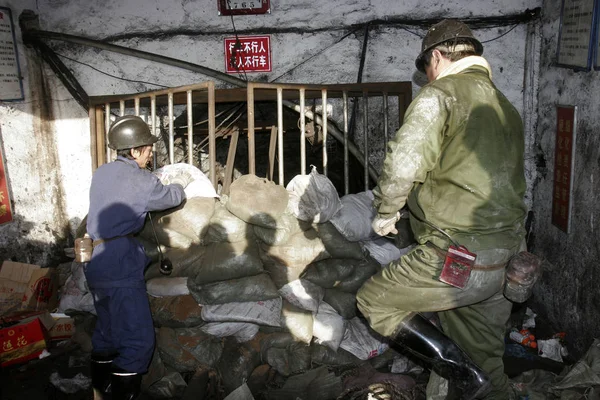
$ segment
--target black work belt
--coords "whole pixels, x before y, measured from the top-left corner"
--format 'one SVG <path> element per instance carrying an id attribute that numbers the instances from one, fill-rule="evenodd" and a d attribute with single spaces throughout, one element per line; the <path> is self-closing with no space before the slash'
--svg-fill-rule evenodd
<path id="1" fill-rule="evenodd" d="M 127 234 L 129 235 L 119 236 L 115 237 L 106 239 L 99 239 L 95 240 L 92 242 L 92 246 L 95 247 L 103 243 L 106 243 L 120 238 L 133 237 L 134 237 L 134 234 Z"/>

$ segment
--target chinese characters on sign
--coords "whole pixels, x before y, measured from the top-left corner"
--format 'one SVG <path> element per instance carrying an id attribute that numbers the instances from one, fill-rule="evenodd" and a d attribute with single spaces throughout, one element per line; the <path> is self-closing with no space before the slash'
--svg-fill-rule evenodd
<path id="1" fill-rule="evenodd" d="M 23 92 L 17 53 L 11 13 L 9 8 L 0 7 L 0 100 L 19 100 L 23 99 Z"/>
<path id="2" fill-rule="evenodd" d="M 565 232 L 569 233 L 571 196 L 573 169 L 573 157 L 576 133 L 576 107 L 564 106 L 557 106 L 557 128 L 555 148 L 555 159 L 552 212 L 552 223 Z"/>
<path id="3" fill-rule="evenodd" d="M 564 0 L 561 17 L 561 24 L 558 48 L 558 64 L 564 66 L 576 67 L 582 69 L 588 69 L 589 67 L 592 44 L 591 41 L 592 37 L 594 13 L 594 0 Z"/>
<path id="4" fill-rule="evenodd" d="M 233 37 L 229 38 L 225 38 L 225 60 L 227 73 L 262 72 L 271 72 L 271 59 L 270 36 L 241 36 L 237 38 Z"/>
<path id="5" fill-rule="evenodd" d="M 6 173 L 4 167 L 4 162 L 1 145 L 0 148 L 0 224 L 6 223 L 12 221 L 12 215 L 10 197 L 9 197 L 7 180 L 6 179 Z"/>

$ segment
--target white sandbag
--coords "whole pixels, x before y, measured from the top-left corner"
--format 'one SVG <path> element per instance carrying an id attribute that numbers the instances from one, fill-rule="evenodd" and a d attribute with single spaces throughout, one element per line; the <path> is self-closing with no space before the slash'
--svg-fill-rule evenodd
<path id="1" fill-rule="evenodd" d="M 397 260 L 415 247 L 412 245 L 402 249 L 398 248 L 392 240 L 382 237 L 373 240 L 361 241 L 360 243 L 363 249 L 367 251 L 373 259 L 383 266 Z"/>
<path id="2" fill-rule="evenodd" d="M 152 296 L 157 297 L 188 295 L 190 294 L 187 283 L 188 279 L 187 277 L 160 277 L 151 279 L 146 283 L 147 293 Z"/>
<path id="3" fill-rule="evenodd" d="M 258 332 L 259 326 L 255 324 L 246 322 L 214 322 L 205 324 L 201 328 L 202 331 L 213 336 L 220 337 L 225 337 L 234 336 L 237 342 L 242 343 L 251 340 Z"/>
<path id="4" fill-rule="evenodd" d="M 213 305 L 207 305 L 203 306 L 201 315 L 203 320 L 207 322 L 249 322 L 261 325 L 280 326 L 280 321 L 282 305 L 282 299 L 279 297 L 275 299 L 252 302 L 237 302 Z"/>
<path id="5" fill-rule="evenodd" d="M 336 189 L 332 182 L 324 175 L 317 173 L 317 167 L 313 166 L 309 175 L 297 175 L 289 182 L 286 188 L 290 194 L 289 201 L 289 205 L 297 219 L 314 223 L 321 223 L 326 222 L 341 209 L 341 203 Z"/>
<path id="6" fill-rule="evenodd" d="M 210 180 L 201 170 L 194 166 L 186 163 L 178 163 L 174 164 L 166 165 L 154 171 L 154 174 L 162 181 L 166 179 L 180 175 L 183 172 L 189 173 L 193 180 L 187 186 L 184 190 L 187 198 L 200 197 L 219 197 L 214 188 Z"/>
<path id="7" fill-rule="evenodd" d="M 281 287 L 278 291 L 283 298 L 293 305 L 299 308 L 313 312 L 317 312 L 320 304 L 324 297 L 325 292 L 324 289 L 309 281 L 301 279 L 297 279 Z"/>
<path id="8" fill-rule="evenodd" d="M 224 200 L 227 196 L 223 196 L 220 201 L 215 204 L 215 210 L 209 224 L 208 230 L 203 240 L 205 243 L 236 242 L 244 240 L 251 234 L 252 226 L 237 217 L 227 210 Z"/>
<path id="9" fill-rule="evenodd" d="M 309 311 L 303 310 L 293 305 L 285 300 L 283 302 L 281 320 L 281 327 L 287 329 L 293 337 L 302 342 L 310 345 L 313 335 L 313 327 L 314 323 L 313 314 Z"/>
<path id="10" fill-rule="evenodd" d="M 328 347 L 335 351 L 337 351 L 343 339 L 346 328 L 346 323 L 342 317 L 328 304 L 322 301 L 319 306 L 318 312 L 313 314 L 313 336 L 316 338 L 316 342 L 320 344 Z"/>
<path id="11" fill-rule="evenodd" d="M 295 266 L 306 265 L 321 260 L 329 258 L 330 256 L 314 228 L 303 232 L 298 232 L 291 236 L 285 244 L 278 246 L 270 246 L 261 242 L 259 247 L 262 249 L 261 256 L 264 263 L 269 263 L 269 259 L 273 262 L 286 265 L 291 265 Z"/>
<path id="12" fill-rule="evenodd" d="M 359 241 L 373 239 L 379 237 L 371 228 L 371 224 L 377 214 L 376 210 L 373 206 L 374 197 L 372 191 L 367 191 L 354 194 L 349 194 L 341 198 L 342 208 L 329 220 L 345 238 L 350 241 Z"/>
<path id="13" fill-rule="evenodd" d="M 378 334 L 368 327 L 366 322 L 357 317 L 347 321 L 347 327 L 340 345 L 341 348 L 351 353 L 361 360 L 366 360 L 381 355 L 389 348 L 388 344 L 383 342 L 382 338 Z"/>
<path id="14" fill-rule="evenodd" d="M 89 292 L 85 292 L 81 291 L 77 284 L 73 275 L 70 275 L 60 291 L 60 298 L 57 312 L 64 313 L 68 310 L 76 310 L 88 312 L 96 315 L 94 303 L 92 294 Z"/>

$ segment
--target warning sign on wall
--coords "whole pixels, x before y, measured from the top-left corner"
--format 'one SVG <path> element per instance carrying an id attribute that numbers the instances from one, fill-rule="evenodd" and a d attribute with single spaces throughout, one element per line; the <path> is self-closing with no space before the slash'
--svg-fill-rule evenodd
<path id="1" fill-rule="evenodd" d="M 11 12 L 9 8 L 0 7 L 0 101 L 23 100 L 23 91 L 17 52 L 16 49 L 16 43 Z"/>
<path id="2" fill-rule="evenodd" d="M 555 150 L 553 191 L 552 214 L 552 223 L 560 229 L 567 233 L 569 232 L 571 215 L 571 200 L 573 184 L 573 174 L 575 141 L 576 137 L 576 116 L 577 108 L 574 106 L 559 106 L 556 107 L 557 113 L 557 120 Z"/>
<path id="3" fill-rule="evenodd" d="M 227 73 L 262 72 L 271 72 L 271 59 L 270 36 L 241 36 L 225 38 L 225 61 Z"/>

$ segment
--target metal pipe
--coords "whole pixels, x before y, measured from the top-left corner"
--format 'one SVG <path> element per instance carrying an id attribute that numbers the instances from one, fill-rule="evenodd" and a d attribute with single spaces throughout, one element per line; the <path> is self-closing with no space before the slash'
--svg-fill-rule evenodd
<path id="1" fill-rule="evenodd" d="M 169 160 L 170 164 L 174 164 L 174 121 L 173 98 L 173 92 L 168 92 L 168 107 L 169 129 Z"/>
<path id="2" fill-rule="evenodd" d="M 368 131 L 368 97 L 367 92 L 363 92 L 363 133 L 364 149 L 363 153 L 364 159 L 364 175 L 365 191 L 369 190 L 369 173 L 368 169 L 369 161 L 369 154 Z"/>
<path id="3" fill-rule="evenodd" d="M 210 178 L 213 185 L 215 189 L 217 189 L 216 166 L 216 131 L 215 112 L 216 114 L 215 105 L 215 88 L 213 82 L 209 82 L 208 89 L 208 115 L 209 119 L 208 123 L 209 131 L 209 152 L 210 174 Z"/>
<path id="4" fill-rule="evenodd" d="M 120 111 L 120 116 L 124 116 L 125 114 L 125 102 L 126 101 L 122 100 L 119 102 L 120 108 L 119 107 Z"/>
<path id="5" fill-rule="evenodd" d="M 250 174 L 255 174 L 255 144 L 254 140 L 255 130 L 255 116 L 254 91 L 254 87 L 249 83 L 247 94 L 247 110 L 248 132 L 248 165 Z"/>
<path id="6" fill-rule="evenodd" d="M 139 116 L 140 112 L 140 99 L 141 98 L 137 97 L 134 100 L 134 111 L 136 116 Z"/>
<path id="7" fill-rule="evenodd" d="M 108 134 L 110 127 L 111 122 L 110 119 L 110 103 L 106 103 L 105 106 L 105 135 L 106 153 L 106 157 L 105 162 L 109 162 L 112 158 L 112 149 L 109 148 Z"/>
<path id="8" fill-rule="evenodd" d="M 301 163 L 301 172 L 300 170 L 301 175 L 306 175 L 306 126 L 305 115 L 306 111 L 305 106 L 305 92 L 304 88 L 299 90 L 300 100 L 299 98 L 300 104 L 300 141 Z"/>
<path id="9" fill-rule="evenodd" d="M 188 136 L 188 164 L 193 165 L 193 118 L 192 112 L 193 114 L 192 107 L 192 90 L 187 90 L 187 114 Z"/>
<path id="10" fill-rule="evenodd" d="M 278 137 L 277 141 L 278 149 L 278 166 L 279 184 L 283 186 L 284 184 L 284 169 L 283 146 L 283 90 L 281 87 L 277 87 L 277 102 L 278 134 L 277 132 Z"/>
<path id="11" fill-rule="evenodd" d="M 348 92 L 344 90 L 343 95 L 343 116 L 344 132 L 343 136 L 344 154 L 344 185 L 345 195 L 349 194 L 349 167 L 348 144 Z"/>
<path id="12" fill-rule="evenodd" d="M 323 149 L 322 155 L 323 161 L 323 173 L 326 177 L 328 174 L 328 165 L 327 142 L 327 124 L 328 120 L 327 109 L 327 90 L 322 88 L 322 115 L 323 121 L 322 125 L 323 133 L 323 145 L 322 143 Z"/>
<path id="13" fill-rule="evenodd" d="M 152 94 L 151 99 L 151 131 L 152 135 L 156 135 L 156 96 Z M 153 169 L 156 168 L 157 162 L 156 143 L 154 143 L 153 146 Z"/>

